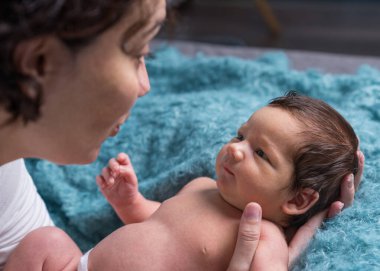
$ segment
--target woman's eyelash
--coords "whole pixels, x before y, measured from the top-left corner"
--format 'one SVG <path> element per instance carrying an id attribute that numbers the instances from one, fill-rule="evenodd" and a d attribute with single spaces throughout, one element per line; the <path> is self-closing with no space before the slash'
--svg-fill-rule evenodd
<path id="1" fill-rule="evenodd" d="M 244 140 L 244 136 L 242 134 L 238 133 L 235 137 L 236 139 L 241 141 Z"/>
<path id="2" fill-rule="evenodd" d="M 136 54 L 133 56 L 137 59 L 140 59 L 145 58 L 145 54 Z"/>
<path id="3" fill-rule="evenodd" d="M 146 60 L 153 59 L 155 58 L 155 54 L 151 52 L 147 53 L 141 54 L 136 54 L 135 57 L 136 59 L 141 60 L 142 60 L 143 57 Z"/>
<path id="4" fill-rule="evenodd" d="M 156 57 L 155 53 L 151 52 L 148 52 L 145 56 L 146 59 L 155 59 Z"/>

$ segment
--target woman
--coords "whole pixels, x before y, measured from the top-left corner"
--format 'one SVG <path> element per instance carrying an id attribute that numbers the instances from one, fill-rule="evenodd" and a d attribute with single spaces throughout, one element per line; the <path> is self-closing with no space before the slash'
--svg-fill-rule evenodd
<path id="1" fill-rule="evenodd" d="M 149 51 L 149 43 L 159 30 L 165 16 L 165 0 L 94 0 L 90 1 L 70 0 L 47 0 L 21 1 L 12 0 L 0 2 L 0 183 L 2 188 L 0 192 L 0 261 L 8 263 L 4 270 L 75 270 L 82 252 L 63 231 L 53 227 L 42 227 L 53 225 L 43 202 L 37 193 L 21 158 L 30 157 L 46 159 L 59 164 L 85 164 L 94 161 L 104 140 L 117 133 L 119 125 L 126 120 L 137 98 L 147 94 L 150 88 L 144 57 Z M 235 253 L 230 263 L 230 270 L 248 270 L 256 247 L 260 231 L 261 211 L 259 205 L 251 204 L 245 208 Z M 298 231 L 291 244 L 291 259 L 295 258 L 303 249 L 324 217 L 322 213 Z M 342 183 L 342 202 L 348 205 L 353 202 L 354 186 L 347 176 Z M 338 202 L 329 209 L 333 215 L 342 209 L 342 203 Z"/>

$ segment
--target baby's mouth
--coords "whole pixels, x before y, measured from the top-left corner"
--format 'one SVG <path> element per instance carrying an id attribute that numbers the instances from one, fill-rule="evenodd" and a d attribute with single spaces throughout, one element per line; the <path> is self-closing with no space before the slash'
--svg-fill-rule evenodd
<path id="1" fill-rule="evenodd" d="M 223 166 L 224 170 L 229 174 L 233 176 L 235 175 L 233 173 L 228 167 L 224 166 Z"/>

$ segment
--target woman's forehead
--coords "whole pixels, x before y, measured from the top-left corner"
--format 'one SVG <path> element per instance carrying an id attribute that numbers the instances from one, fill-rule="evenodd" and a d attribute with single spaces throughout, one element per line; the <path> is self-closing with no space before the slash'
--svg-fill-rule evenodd
<path id="1" fill-rule="evenodd" d="M 128 39 L 133 38 L 139 40 L 141 40 L 147 37 L 157 29 L 162 24 L 165 19 L 166 15 L 166 5 L 164 0 L 147 0 L 145 1 L 137 1 L 131 6 L 130 10 L 126 13 L 119 26 L 124 33 L 124 37 Z"/>

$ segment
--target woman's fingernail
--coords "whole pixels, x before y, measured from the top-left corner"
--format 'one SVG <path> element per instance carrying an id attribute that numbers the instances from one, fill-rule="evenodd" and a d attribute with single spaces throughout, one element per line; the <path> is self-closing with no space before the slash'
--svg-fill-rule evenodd
<path id="1" fill-rule="evenodd" d="M 348 187 L 350 190 L 353 186 L 354 182 L 354 175 L 352 174 L 350 174 L 348 183 Z"/>
<path id="2" fill-rule="evenodd" d="M 261 212 L 260 209 L 255 206 L 251 204 L 245 208 L 244 215 L 244 217 L 249 220 L 255 221 L 255 222 L 259 221 L 261 216 Z"/>

